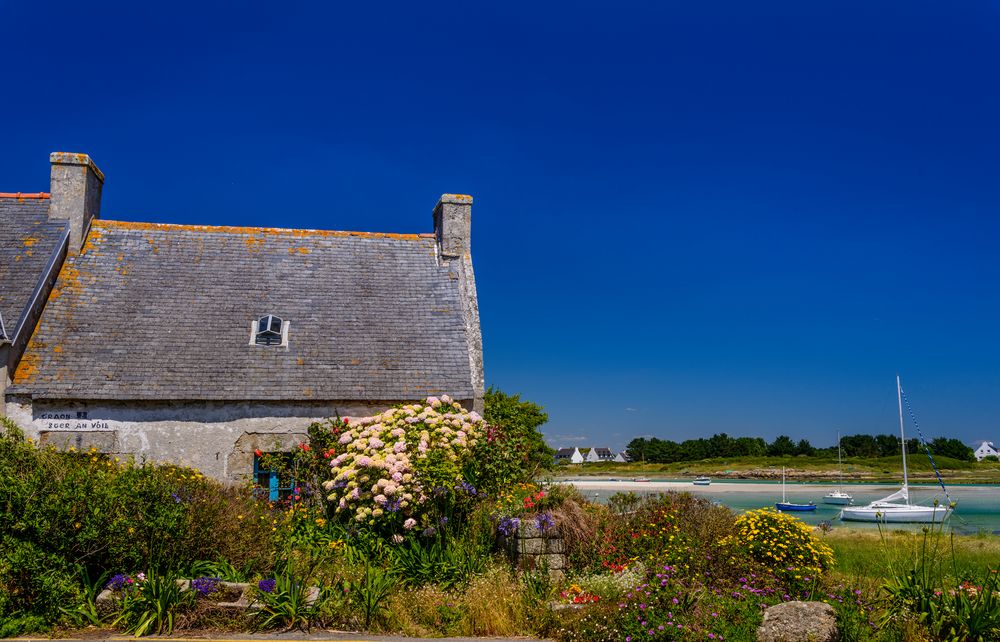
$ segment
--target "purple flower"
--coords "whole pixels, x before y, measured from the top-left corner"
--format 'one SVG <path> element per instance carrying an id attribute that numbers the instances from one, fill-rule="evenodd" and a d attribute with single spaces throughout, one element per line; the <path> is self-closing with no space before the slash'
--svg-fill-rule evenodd
<path id="1" fill-rule="evenodd" d="M 276 587 L 276 579 L 263 579 L 258 582 L 258 588 L 261 592 L 266 593 L 273 593 Z"/>
<path id="2" fill-rule="evenodd" d="M 126 574 L 118 574 L 113 576 L 106 586 L 106 588 L 112 591 L 118 591 L 123 590 L 131 586 L 134 582 L 130 576 Z"/>
<path id="3" fill-rule="evenodd" d="M 475 496 L 478 494 L 476 488 L 471 484 L 465 481 L 462 481 L 457 488 L 462 491 L 471 496 Z"/>
<path id="4" fill-rule="evenodd" d="M 514 534 L 519 530 L 520 524 L 520 519 L 515 517 L 503 517 L 498 525 L 498 529 L 504 536 L 508 537 Z"/>
<path id="5" fill-rule="evenodd" d="M 203 597 L 212 594 L 218 590 L 221 579 L 214 577 L 200 577 L 191 581 L 191 588 L 199 593 Z"/>
<path id="6" fill-rule="evenodd" d="M 535 524 L 540 532 L 545 533 L 555 527 L 555 522 L 552 516 L 547 513 L 540 513 L 535 519 Z"/>

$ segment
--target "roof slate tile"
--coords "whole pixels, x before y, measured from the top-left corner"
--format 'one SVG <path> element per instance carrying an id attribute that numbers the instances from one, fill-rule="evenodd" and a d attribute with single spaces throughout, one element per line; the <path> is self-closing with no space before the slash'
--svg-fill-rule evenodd
<path id="1" fill-rule="evenodd" d="M 450 278 L 451 268 L 438 264 L 435 240 L 427 236 L 145 224 L 97 220 L 81 253 L 65 263 L 28 351 L 32 367 L 18 368 L 10 393 L 27 393 L 39 398 L 219 400 L 402 400 L 445 392 L 457 398 L 474 397 L 466 334 L 457 282 Z M 289 322 L 289 347 L 251 346 L 251 322 L 271 313 Z"/>
<path id="2" fill-rule="evenodd" d="M 36 287 L 43 277 L 50 259 L 55 252 L 67 224 L 61 221 L 49 221 L 48 216 L 49 199 L 43 198 L 21 198 L 0 196 L 0 312 L 8 335 L 12 337 Z"/>

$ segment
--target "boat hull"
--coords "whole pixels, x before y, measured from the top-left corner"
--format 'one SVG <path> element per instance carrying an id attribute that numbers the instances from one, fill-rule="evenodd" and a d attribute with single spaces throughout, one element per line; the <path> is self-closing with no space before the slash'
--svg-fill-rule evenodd
<path id="1" fill-rule="evenodd" d="M 775 505 L 777 510 L 785 512 L 802 512 L 815 511 L 817 507 L 815 504 L 800 504 L 777 502 Z"/>
<path id="2" fill-rule="evenodd" d="M 841 519 L 845 521 L 877 522 L 890 523 L 941 523 L 952 513 L 949 508 L 942 506 L 931 507 L 902 505 L 896 506 L 870 506 L 846 508 L 841 511 Z"/>
<path id="3" fill-rule="evenodd" d="M 840 505 L 850 505 L 853 500 L 851 496 L 826 495 L 823 499 L 823 503 L 827 504 Z"/>

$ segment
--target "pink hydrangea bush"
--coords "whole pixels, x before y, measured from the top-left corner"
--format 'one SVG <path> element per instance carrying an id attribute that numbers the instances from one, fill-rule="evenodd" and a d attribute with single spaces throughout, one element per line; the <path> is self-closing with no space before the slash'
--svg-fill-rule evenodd
<path id="1" fill-rule="evenodd" d="M 426 398 L 426 402 L 393 408 L 374 416 L 353 420 L 339 440 L 339 454 L 331 462 L 332 478 L 323 484 L 336 513 L 348 516 L 357 523 L 393 530 L 412 530 L 419 525 L 427 506 L 435 496 L 452 491 L 465 482 L 464 471 L 471 465 L 474 448 L 484 439 L 487 424 L 478 413 L 467 411 L 448 396 Z"/>

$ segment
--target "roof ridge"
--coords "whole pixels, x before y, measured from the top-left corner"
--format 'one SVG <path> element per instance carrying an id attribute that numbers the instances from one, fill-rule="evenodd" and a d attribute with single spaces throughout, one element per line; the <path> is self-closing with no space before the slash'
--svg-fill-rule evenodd
<path id="1" fill-rule="evenodd" d="M 223 234 L 272 235 L 296 237 L 319 236 L 342 237 L 386 238 L 401 240 L 416 240 L 434 238 L 434 233 L 398 233 L 343 231 L 241 226 L 220 226 L 120 221 L 105 219 L 95 219 L 92 224 L 98 227 L 153 231 L 164 230 L 188 231 L 211 234 Z"/>
<path id="2" fill-rule="evenodd" d="M 18 192 L 12 193 L 4 192 L 0 192 L 0 198 L 32 199 L 50 199 L 50 193 L 41 192 L 35 193 L 24 193 Z"/>

